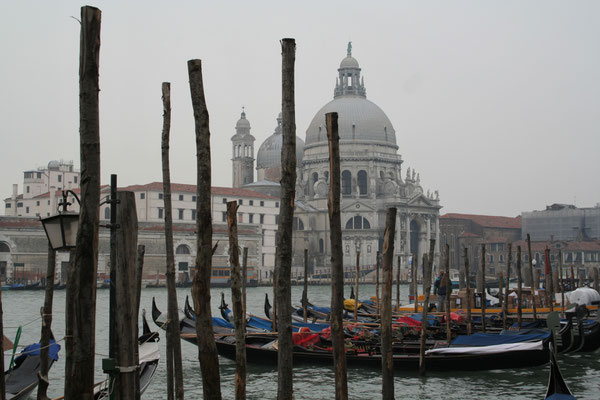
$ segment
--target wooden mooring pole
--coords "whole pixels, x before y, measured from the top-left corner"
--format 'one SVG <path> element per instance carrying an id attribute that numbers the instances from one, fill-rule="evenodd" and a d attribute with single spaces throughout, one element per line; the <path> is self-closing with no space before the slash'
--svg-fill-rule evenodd
<path id="1" fill-rule="evenodd" d="M 304 323 L 307 323 L 308 317 L 308 296 L 307 298 L 308 283 L 307 278 L 308 280 L 308 249 L 304 249 L 304 286 L 303 288 L 302 299 L 303 315 Z"/>
<path id="2" fill-rule="evenodd" d="M 171 109 L 170 88 L 170 82 L 163 82 L 161 86 L 163 107 L 163 127 L 161 137 L 161 151 L 163 186 L 164 216 L 164 222 L 166 253 L 167 311 L 166 341 L 167 345 L 167 399 L 171 400 L 175 398 L 179 400 L 184 399 L 182 361 L 178 304 L 176 289 L 176 279 L 172 211 L 172 199 L 170 175 L 170 158 L 169 154 L 170 142 Z"/>
<path id="3" fill-rule="evenodd" d="M 486 323 L 485 319 L 486 313 L 486 270 L 485 266 L 486 260 L 486 249 L 485 244 L 482 244 L 481 270 L 481 281 L 482 285 L 481 290 L 481 312 L 482 330 L 485 334 L 486 328 Z"/>
<path id="4" fill-rule="evenodd" d="M 248 269 L 247 265 L 248 259 L 248 248 L 244 246 L 242 254 L 243 254 L 242 259 L 242 279 L 241 283 L 242 299 L 242 306 L 243 310 L 242 315 L 245 317 L 247 310 L 247 296 L 246 289 L 248 276 L 247 278 Z"/>
<path id="5" fill-rule="evenodd" d="M 553 293 L 552 276 L 552 272 L 550 256 L 550 251 L 548 247 L 546 247 L 545 252 L 545 290 L 547 306 L 550 308 L 550 312 L 554 311 L 553 299 L 554 297 Z"/>
<path id="6" fill-rule="evenodd" d="M 48 364 L 49 346 L 51 334 L 53 299 L 53 293 L 55 276 L 56 252 L 48 242 L 48 251 L 47 268 L 44 306 L 42 309 L 42 326 L 40 346 L 40 368 L 38 374 L 38 383 L 37 400 L 48 400 L 47 389 L 49 384 L 48 377 Z M 2 383 L 4 386 L 4 377 L 1 377 L 3 381 Z"/>
<path id="7" fill-rule="evenodd" d="M 531 284 L 532 309 L 533 311 L 533 319 L 536 320 L 537 318 L 536 302 L 535 291 L 536 293 L 534 282 L 533 262 L 532 258 L 531 243 L 530 235 L 528 232 L 527 237 L 528 254 L 529 270 L 529 276 Z"/>
<path id="8" fill-rule="evenodd" d="M 95 7 L 85 6 L 81 8 L 81 28 L 79 82 L 80 137 L 81 181 L 81 205 L 74 263 L 70 267 L 66 298 L 66 328 L 65 400 L 93 399 L 95 364 L 95 338 L 96 292 L 100 192 L 100 140 L 99 117 L 99 62 L 101 11 Z"/>
<path id="9" fill-rule="evenodd" d="M 446 279 L 446 296 L 445 300 L 446 306 L 446 331 L 447 341 L 450 342 L 452 334 L 451 333 L 451 301 L 452 287 L 452 283 L 450 275 L 450 250 L 449 245 L 447 242 L 445 245 L 446 258 L 445 259 L 445 275 L 444 279 Z"/>
<path id="10" fill-rule="evenodd" d="M 506 287 L 504 295 L 503 312 L 503 329 L 507 330 L 507 317 L 509 305 L 509 294 L 511 269 L 512 257 L 512 243 L 508 243 L 508 250 L 506 270 Z"/>
<path id="11" fill-rule="evenodd" d="M 517 246 L 517 266 L 516 264 L 517 270 L 517 300 L 518 304 L 517 308 L 518 324 L 519 331 L 522 326 L 522 279 L 521 256 L 521 246 Z"/>
<path id="12" fill-rule="evenodd" d="M 396 285 L 396 311 L 399 312 L 400 308 L 400 288 L 401 268 L 401 255 L 397 255 L 397 264 Z"/>
<path id="13" fill-rule="evenodd" d="M 138 224 L 134 192 L 118 192 L 119 210 L 117 222 L 119 227 L 117 231 L 116 274 L 116 334 L 118 338 L 118 349 L 116 360 L 119 369 L 113 390 L 119 400 L 139 400 L 139 384 L 138 333 L 136 329 L 137 323 L 136 319 L 137 313 L 136 306 L 137 242 Z"/>
<path id="14" fill-rule="evenodd" d="M 194 112 L 197 162 L 197 192 L 196 215 L 197 255 L 192 290 L 196 319 L 196 327 L 198 351 L 198 357 L 201 369 L 203 388 L 203 400 L 221 400 L 220 377 L 218 355 L 213 333 L 212 317 L 210 295 L 210 283 L 212 268 L 212 235 L 211 180 L 211 163 L 209 117 L 204 94 L 201 60 L 189 60 L 188 65 L 188 70 L 192 103 Z"/>
<path id="15" fill-rule="evenodd" d="M 295 113 L 295 60 L 296 44 L 294 39 L 286 38 L 281 40 L 282 54 L 282 137 L 281 160 L 281 199 L 279 212 L 278 239 L 277 245 L 278 251 L 278 257 L 276 261 L 277 275 L 277 295 L 275 303 L 277 307 L 278 339 L 278 383 L 277 400 L 293 399 L 293 371 L 292 360 L 293 350 L 291 316 L 291 271 L 293 251 L 292 234 L 295 194 L 296 170 L 296 136 Z"/>
<path id="16" fill-rule="evenodd" d="M 418 254 L 414 252 L 412 259 L 411 267 L 412 281 L 411 283 L 413 288 L 414 308 L 414 313 L 418 312 L 418 258 Z"/>
<path id="17" fill-rule="evenodd" d="M 229 259 L 231 267 L 230 275 L 231 277 L 231 285 L 233 314 L 235 331 L 236 349 L 235 391 L 235 400 L 245 400 L 246 396 L 246 372 L 245 317 L 243 309 L 243 302 L 240 288 L 241 284 L 241 275 L 239 257 L 237 218 L 237 212 L 238 208 L 237 201 L 227 202 L 227 220 L 229 235 Z"/>
<path id="18" fill-rule="evenodd" d="M 386 222 L 384 234 L 383 251 L 383 262 L 384 286 L 382 296 L 381 335 L 382 369 L 382 399 L 387 400 L 394 400 L 393 359 L 392 336 L 392 291 L 393 269 L 393 259 L 396 218 L 396 208 L 388 208 L 386 215 Z"/>
<path id="19" fill-rule="evenodd" d="M 464 247 L 464 259 L 466 288 L 467 294 L 466 298 L 467 314 L 467 334 L 470 335 L 472 334 L 472 323 L 471 310 L 472 306 L 471 301 L 472 297 L 471 296 L 471 290 L 470 279 L 469 264 L 468 251 L 467 247 Z"/>
<path id="20" fill-rule="evenodd" d="M 360 251 L 356 251 L 356 267 L 355 288 L 355 294 L 354 315 L 354 320 L 358 322 L 358 311 L 359 291 L 359 287 L 360 265 Z"/>
<path id="21" fill-rule="evenodd" d="M 343 258 L 340 201 L 340 165 L 338 119 L 338 113 L 326 113 L 326 126 L 329 150 L 330 172 L 331 183 L 328 198 L 328 208 L 330 228 L 332 281 L 332 306 L 331 325 L 333 348 L 333 358 L 335 378 L 335 400 L 348 400 L 348 394 L 345 349 L 343 326 Z"/>
<path id="22" fill-rule="evenodd" d="M 425 361 L 425 345 L 427 334 L 428 321 L 427 320 L 428 316 L 429 298 L 430 298 L 432 274 L 433 259 L 435 244 L 435 240 L 430 238 L 430 246 L 429 255 L 425 255 L 423 261 L 424 272 L 423 277 L 424 300 L 422 318 L 422 324 L 420 340 L 419 372 L 421 376 L 425 375 L 426 368 Z"/>
<path id="23" fill-rule="evenodd" d="M 562 261 L 563 259 L 562 254 L 562 250 L 559 250 L 559 270 L 560 280 L 561 302 L 561 314 L 564 318 L 565 302 L 565 288 L 563 274 L 563 268 Z"/>
<path id="24" fill-rule="evenodd" d="M 380 296 L 380 289 L 379 285 L 380 279 L 380 263 L 381 255 L 380 257 L 380 253 L 379 249 L 376 253 L 376 295 L 375 293 L 376 301 L 376 315 L 380 315 L 381 311 Z"/>

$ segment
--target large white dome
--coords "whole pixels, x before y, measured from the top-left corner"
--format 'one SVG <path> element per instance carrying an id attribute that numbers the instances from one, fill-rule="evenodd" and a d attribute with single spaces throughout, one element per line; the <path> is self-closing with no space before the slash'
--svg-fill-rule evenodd
<path id="1" fill-rule="evenodd" d="M 325 114 L 332 112 L 338 112 L 338 129 L 340 140 L 381 142 L 396 145 L 396 140 L 395 131 L 391 122 L 382 109 L 375 104 L 364 97 L 360 96 L 346 96 L 337 97 L 328 103 L 318 111 L 309 126 L 306 132 L 306 145 L 327 141 L 327 136 Z"/>

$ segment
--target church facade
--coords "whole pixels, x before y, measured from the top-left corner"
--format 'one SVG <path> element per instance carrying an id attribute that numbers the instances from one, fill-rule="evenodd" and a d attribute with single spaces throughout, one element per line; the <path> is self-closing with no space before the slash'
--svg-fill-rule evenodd
<path id="1" fill-rule="evenodd" d="M 411 254 L 419 254 L 419 260 L 429 247 L 429 239 L 436 239 L 436 260 L 439 260 L 439 220 L 440 200 L 437 192 L 424 191 L 419 174 L 409 168 L 404 172 L 394 127 L 384 112 L 374 103 L 367 99 L 366 90 L 358 61 L 353 57 L 350 43 L 346 55 L 339 66 L 333 99 L 319 110 L 306 130 L 305 141 L 297 137 L 297 171 L 294 240 L 295 245 L 294 266 L 296 275 L 302 275 L 304 249 L 308 249 L 309 269 L 313 275 L 327 276 L 330 272 L 331 247 L 327 201 L 330 183 L 329 156 L 325 118 L 326 113 L 337 112 L 340 143 L 342 231 L 345 269 L 354 270 L 358 251 L 361 268 L 366 270 L 374 268 L 378 251 L 382 250 L 386 211 L 390 207 L 397 208 L 395 260 L 400 259 L 401 267 L 407 269 Z M 233 145 L 234 186 L 278 196 L 281 164 L 281 115 L 275 131 L 260 147 L 256 158 L 257 180 L 244 184 L 235 176 L 248 176 L 253 154 L 243 152 L 244 146 L 252 150 L 254 138 L 245 130 L 245 113 L 236 126 L 237 132 L 232 139 Z M 236 166 L 244 163 L 246 170 L 242 171 Z M 240 144 L 242 155 L 249 154 L 244 161 L 240 155 Z"/>

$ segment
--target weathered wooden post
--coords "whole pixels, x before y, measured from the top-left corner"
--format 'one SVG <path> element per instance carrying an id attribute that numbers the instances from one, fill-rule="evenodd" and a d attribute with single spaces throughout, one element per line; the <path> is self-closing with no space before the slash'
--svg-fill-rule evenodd
<path id="1" fill-rule="evenodd" d="M 413 254 L 411 266 L 412 282 L 414 302 L 414 313 L 418 312 L 418 282 L 417 278 L 418 272 L 418 256 L 416 252 L 415 254 Z"/>
<path id="2" fill-rule="evenodd" d="M 194 113 L 196 141 L 197 165 L 197 198 L 196 209 L 197 255 L 192 290 L 196 319 L 198 354 L 201 370 L 203 386 L 203 399 L 208 400 L 221 399 L 220 379 L 218 355 L 213 334 L 210 287 L 212 260 L 211 171 L 209 116 L 204 95 L 201 60 L 189 60 L 188 68 L 191 96 Z"/>
<path id="3" fill-rule="evenodd" d="M 99 82 L 98 78 L 100 39 L 101 11 L 95 7 L 83 6 L 81 12 L 80 65 L 79 71 L 80 131 L 81 185 L 81 205 L 74 263 L 70 267 L 66 298 L 66 329 L 65 400 L 93 399 L 95 352 L 96 281 L 97 269 L 100 189 L 100 148 L 98 95 L 99 91 Z"/>
<path id="4" fill-rule="evenodd" d="M 563 274 L 563 268 L 562 263 L 563 259 L 562 254 L 562 250 L 559 250 L 559 267 L 558 265 L 559 270 L 560 280 L 561 302 L 561 314 L 564 318 L 565 304 L 565 288 Z"/>
<path id="5" fill-rule="evenodd" d="M 307 323 L 308 315 L 308 309 L 307 311 L 308 303 L 307 291 L 308 285 L 307 279 L 308 273 L 308 249 L 304 249 L 304 284 L 302 296 L 302 301 L 303 313 L 304 323 Z"/>
<path id="6" fill-rule="evenodd" d="M 116 275 L 116 316 L 115 321 L 119 347 L 116 357 L 116 361 L 119 369 L 113 389 L 118 399 L 123 400 L 139 400 L 139 363 L 137 358 L 138 352 L 138 333 L 136 329 L 137 322 L 135 319 L 138 313 L 135 309 L 136 301 L 137 246 L 138 225 L 135 201 L 135 194 L 131 192 L 118 192 L 119 210 L 117 222 L 119 228 L 117 232 L 117 245 L 115 271 Z"/>
<path id="7" fill-rule="evenodd" d="M 340 178 L 341 174 L 339 148 L 338 113 L 326 113 L 326 123 L 329 151 L 331 182 L 328 199 L 328 207 L 330 226 L 332 284 L 332 308 L 331 325 L 333 349 L 333 356 L 335 379 L 335 386 L 336 400 L 348 400 L 348 395 L 345 350 L 343 327 L 343 258 L 340 203 Z"/>
<path id="8" fill-rule="evenodd" d="M 392 291 L 393 269 L 394 238 L 395 236 L 396 208 L 387 208 L 386 221 L 384 234 L 383 251 L 383 258 L 384 288 L 382 295 L 381 337 L 382 365 L 382 399 L 387 400 L 394 400 L 393 359 L 392 336 Z"/>
<path id="9" fill-rule="evenodd" d="M 231 276 L 232 305 L 235 330 L 236 350 L 235 392 L 235 400 L 243 400 L 246 398 L 246 371 L 245 320 L 242 297 L 240 287 L 241 275 L 239 259 L 238 234 L 237 223 L 237 214 L 238 206 L 236 201 L 231 201 L 227 203 L 227 220 L 229 235 L 229 256 L 231 268 L 230 276 Z"/>
<path id="10" fill-rule="evenodd" d="M 509 295 L 510 281 L 511 269 L 510 271 L 512 260 L 512 243 L 508 243 L 508 253 L 506 271 L 506 288 L 504 297 L 503 310 L 503 329 L 507 330 L 507 320 L 509 305 Z"/>
<path id="11" fill-rule="evenodd" d="M 423 262 L 424 272 L 423 278 L 424 296 L 425 296 L 424 300 L 422 316 L 422 326 L 420 340 L 419 374 L 419 375 L 424 376 L 426 367 L 425 364 L 425 345 L 427 333 L 427 328 L 428 324 L 427 319 L 431 287 L 433 259 L 435 243 L 435 239 L 430 239 L 430 245 L 429 256 L 425 255 Z"/>
<path id="12" fill-rule="evenodd" d="M 360 251 L 356 251 L 356 264 L 355 291 L 355 295 L 354 316 L 354 320 L 357 321 L 358 311 L 359 288 L 359 284 L 360 264 Z"/>
<path id="13" fill-rule="evenodd" d="M 141 294 L 143 273 L 144 262 L 145 250 L 145 245 L 138 245 L 137 250 L 137 260 L 136 283 L 136 303 L 135 307 L 136 315 L 135 320 L 138 325 L 135 331 L 139 333 L 139 314 L 141 298 Z"/>
<path id="14" fill-rule="evenodd" d="M 546 300 L 547 304 L 550 309 L 550 312 L 554 311 L 553 306 L 553 297 L 552 276 L 552 272 L 550 256 L 550 250 L 546 246 L 545 253 L 545 288 Z"/>
<path id="15" fill-rule="evenodd" d="M 55 276 L 56 254 L 49 242 L 48 247 L 48 252 L 46 281 L 44 307 L 42 309 L 42 325 L 40 347 L 40 369 L 38 373 L 38 383 L 37 400 L 48 400 L 47 389 L 49 384 L 48 377 L 48 363 L 49 345 L 51 334 L 53 299 L 53 292 Z M 5 395 L 3 391 L 0 395 L 3 400 Z M 2 378 L 2 385 L 4 385 L 4 375 Z M 3 337 L 3 333 L 0 330 L 0 337 Z M 3 365 L 2 368 L 2 373 L 4 373 Z"/>
<path id="16" fill-rule="evenodd" d="M 521 246 L 517 246 L 517 285 L 517 298 L 518 304 L 517 309 L 518 323 L 518 327 L 520 331 L 522 324 L 522 279 L 521 256 Z"/>
<path id="17" fill-rule="evenodd" d="M 533 315 L 533 319 L 536 320 L 537 318 L 536 304 L 535 297 L 534 279 L 533 272 L 533 261 L 531 249 L 531 244 L 530 235 L 528 232 L 527 237 L 528 252 L 529 260 L 529 274 L 531 285 L 532 305 Z M 539 284 L 538 282 L 538 286 L 539 288 Z M 539 278 L 538 281 L 539 283 Z"/>
<path id="18" fill-rule="evenodd" d="M 445 275 L 444 279 L 446 279 L 446 297 L 445 301 L 446 305 L 446 335 L 449 343 L 451 339 L 451 301 L 452 285 L 452 281 L 450 277 L 450 251 L 449 244 L 446 243 L 445 246 L 446 253 L 445 264 Z"/>
<path id="19" fill-rule="evenodd" d="M 502 309 L 503 307 L 503 303 L 504 279 L 504 275 L 502 271 L 500 271 L 499 274 L 498 282 L 499 288 L 498 295 L 499 305 Z"/>
<path id="20" fill-rule="evenodd" d="M 162 82 L 163 126 L 161 137 L 161 151 L 163 186 L 164 216 L 164 223 L 166 254 L 167 307 L 167 324 L 166 328 L 167 344 L 167 399 L 171 400 L 175 397 L 179 400 L 184 398 L 181 345 L 178 305 L 176 287 L 176 278 L 172 214 L 172 199 L 170 175 L 170 158 L 169 154 L 170 142 L 171 109 L 170 88 L 170 82 Z"/>
<path id="21" fill-rule="evenodd" d="M 293 395 L 292 340 L 291 309 L 291 270 L 293 249 L 292 240 L 292 233 L 295 193 L 296 171 L 296 137 L 295 114 L 295 83 L 294 69 L 296 45 L 294 39 L 286 38 L 281 40 L 282 52 L 282 122 L 281 179 L 281 199 L 279 212 L 278 239 L 278 257 L 276 261 L 277 275 L 277 297 L 275 303 L 277 307 L 278 339 L 278 400 L 291 399 Z"/>
<path id="22" fill-rule="evenodd" d="M 242 315 L 245 317 L 247 310 L 247 296 L 246 292 L 247 282 L 247 274 L 248 248 L 244 246 L 243 250 L 242 273 L 242 280 L 241 284 L 242 292 L 242 306 L 243 310 Z"/>
<path id="23" fill-rule="evenodd" d="M 379 274 L 380 270 L 380 253 L 378 250 L 376 253 L 376 295 L 375 293 L 376 301 L 376 315 L 380 315 L 381 311 L 380 298 L 380 290 L 379 286 L 380 278 Z"/>
<path id="24" fill-rule="evenodd" d="M 472 331 L 472 327 L 471 308 L 472 307 L 471 300 L 470 274 L 469 270 L 469 266 L 468 251 L 467 247 L 464 247 L 464 252 L 465 272 L 466 288 L 467 294 L 466 298 L 467 312 L 467 335 L 471 335 Z"/>
<path id="25" fill-rule="evenodd" d="M 485 315 L 486 317 L 486 270 L 485 266 L 486 260 L 486 251 L 485 244 L 482 244 L 481 272 L 481 281 L 482 285 L 481 290 L 481 308 L 482 328 L 482 332 L 485 332 L 486 328 Z"/>
<path id="26" fill-rule="evenodd" d="M 397 260 L 397 265 L 396 286 L 396 311 L 399 312 L 400 308 L 400 288 L 401 268 L 401 255 L 398 255 Z"/>

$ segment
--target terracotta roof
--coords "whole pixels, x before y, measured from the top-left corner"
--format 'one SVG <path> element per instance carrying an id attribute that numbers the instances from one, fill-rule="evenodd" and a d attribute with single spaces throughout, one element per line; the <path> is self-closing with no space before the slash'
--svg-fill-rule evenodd
<path id="1" fill-rule="evenodd" d="M 214 187 L 210 188 L 213 195 L 245 197 L 279 200 L 277 198 L 254 191 L 246 189 L 222 187 Z M 145 185 L 132 185 L 125 187 L 119 188 L 119 190 L 136 191 L 154 191 L 163 192 L 163 186 L 162 182 L 153 182 Z M 173 193 L 181 192 L 196 193 L 197 189 L 196 185 L 172 183 L 171 185 L 171 189 Z"/>
<path id="2" fill-rule="evenodd" d="M 461 219 L 470 220 L 476 223 L 481 226 L 485 227 L 494 228 L 505 228 L 520 229 L 522 224 L 521 223 L 521 216 L 513 217 L 495 216 L 481 215 L 465 214 L 453 213 L 449 213 L 439 217 L 445 219 Z"/>

